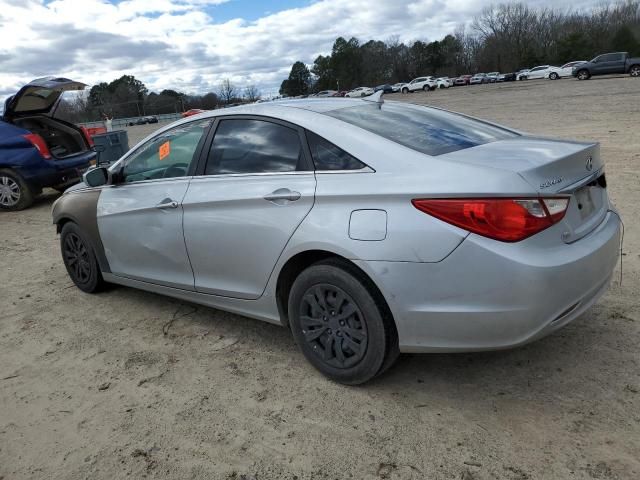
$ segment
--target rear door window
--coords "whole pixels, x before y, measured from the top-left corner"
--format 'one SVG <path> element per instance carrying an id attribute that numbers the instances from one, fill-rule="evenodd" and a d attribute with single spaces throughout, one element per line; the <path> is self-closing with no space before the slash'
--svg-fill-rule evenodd
<path id="1" fill-rule="evenodd" d="M 297 130 L 283 125 L 267 121 L 250 119 L 224 119 L 218 125 L 210 151 L 204 175 L 241 174 L 289 172 L 304 169 L 304 159 L 300 136 Z"/>

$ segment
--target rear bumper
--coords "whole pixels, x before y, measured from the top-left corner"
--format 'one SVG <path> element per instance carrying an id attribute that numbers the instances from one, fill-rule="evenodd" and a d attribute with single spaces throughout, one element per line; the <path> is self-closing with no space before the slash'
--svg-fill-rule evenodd
<path id="1" fill-rule="evenodd" d="M 506 244 L 472 234 L 443 261 L 437 263 L 357 262 L 375 281 L 387 299 L 397 324 L 401 352 L 472 351 L 504 349 L 526 344 L 557 330 L 582 314 L 606 292 L 617 262 L 620 245 L 620 220 L 616 214 L 609 212 L 601 224 L 591 233 L 575 243 L 557 245 L 561 232 L 553 227 L 520 243 Z"/>
<path id="2" fill-rule="evenodd" d="M 88 169 L 96 157 L 95 152 L 89 151 L 67 159 L 55 160 L 41 160 L 35 164 L 30 164 L 17 168 L 18 172 L 32 185 L 39 188 L 64 186 L 76 183 Z"/>

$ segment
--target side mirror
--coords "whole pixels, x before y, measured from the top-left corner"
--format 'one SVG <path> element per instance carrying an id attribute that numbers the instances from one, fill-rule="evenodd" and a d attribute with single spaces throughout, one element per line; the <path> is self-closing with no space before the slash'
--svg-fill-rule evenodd
<path id="1" fill-rule="evenodd" d="M 107 168 L 102 167 L 99 167 L 88 170 L 83 176 L 84 183 L 91 187 L 96 187 L 105 185 L 109 183 L 110 177 L 110 173 Z"/>

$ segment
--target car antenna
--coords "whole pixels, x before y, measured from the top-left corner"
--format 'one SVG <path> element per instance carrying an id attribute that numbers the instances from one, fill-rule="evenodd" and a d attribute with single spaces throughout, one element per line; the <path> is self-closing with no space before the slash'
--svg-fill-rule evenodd
<path id="1" fill-rule="evenodd" d="M 382 88 L 381 90 L 379 90 L 373 94 L 367 97 L 363 97 L 362 100 L 365 101 L 369 102 L 376 103 L 381 110 L 381 107 L 384 102 L 383 97 L 382 99 L 384 92 Z"/>

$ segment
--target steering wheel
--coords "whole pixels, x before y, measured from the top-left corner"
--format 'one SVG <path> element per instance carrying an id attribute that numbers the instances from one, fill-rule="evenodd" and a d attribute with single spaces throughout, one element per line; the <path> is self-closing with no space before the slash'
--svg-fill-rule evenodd
<path id="1" fill-rule="evenodd" d="M 188 163 L 177 163 L 167 168 L 163 173 L 162 178 L 171 178 L 175 177 L 186 176 L 188 168 Z"/>

